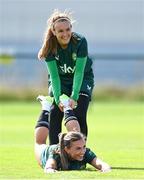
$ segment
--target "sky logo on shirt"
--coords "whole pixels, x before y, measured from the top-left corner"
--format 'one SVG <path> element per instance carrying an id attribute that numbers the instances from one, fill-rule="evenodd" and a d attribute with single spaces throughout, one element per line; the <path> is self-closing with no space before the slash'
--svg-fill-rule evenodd
<path id="1" fill-rule="evenodd" d="M 62 65 L 64 66 L 60 66 L 60 68 L 62 71 L 62 72 L 66 73 L 73 74 L 75 70 L 75 65 L 73 68 L 69 66 L 67 68 L 67 64 Z"/>

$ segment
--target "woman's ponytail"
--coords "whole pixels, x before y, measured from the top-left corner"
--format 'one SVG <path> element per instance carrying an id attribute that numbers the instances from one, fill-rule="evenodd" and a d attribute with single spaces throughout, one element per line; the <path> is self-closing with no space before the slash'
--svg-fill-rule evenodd
<path id="1" fill-rule="evenodd" d="M 60 155 L 62 167 L 62 170 L 67 170 L 68 168 L 68 159 L 67 154 L 64 149 L 65 148 L 64 139 L 65 135 L 66 137 L 66 133 L 62 133 L 59 135 L 59 139 L 60 151 Z"/>

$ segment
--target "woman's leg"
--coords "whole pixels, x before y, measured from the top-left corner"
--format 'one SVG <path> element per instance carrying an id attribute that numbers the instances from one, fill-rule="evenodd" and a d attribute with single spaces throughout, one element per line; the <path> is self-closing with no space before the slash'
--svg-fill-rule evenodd
<path id="1" fill-rule="evenodd" d="M 87 120 L 87 112 L 89 104 L 89 96 L 84 94 L 82 94 L 79 96 L 77 108 L 75 109 L 74 110 L 75 116 L 77 117 L 80 127 L 82 133 L 86 136 L 88 135 Z"/>
<path id="2" fill-rule="evenodd" d="M 65 124 L 67 131 L 76 131 L 80 132 L 80 128 L 79 123 L 77 120 L 71 120 L 65 123 Z"/>
<path id="3" fill-rule="evenodd" d="M 37 98 L 41 103 L 42 107 L 42 111 L 38 119 L 37 123 L 35 127 L 35 134 L 34 138 L 35 137 L 34 141 L 35 145 L 34 147 L 35 151 L 35 156 L 39 164 L 40 164 L 40 157 L 42 152 L 46 147 L 47 146 L 46 143 L 49 132 L 49 120 L 48 122 L 49 117 L 49 113 L 52 103 L 52 99 L 50 97 L 46 96 L 47 97 L 43 96 L 38 96 L 38 98 Z"/>
<path id="4" fill-rule="evenodd" d="M 69 108 L 70 109 L 64 108 L 64 118 L 65 124 L 67 131 L 76 131 L 80 132 L 80 126 L 77 118 L 74 113 L 73 109 Z"/>
<path id="5" fill-rule="evenodd" d="M 50 120 L 49 118 L 50 122 L 50 126 L 49 137 L 49 143 L 50 145 L 55 144 L 57 144 L 59 141 L 58 136 L 62 129 L 62 122 L 63 116 L 63 112 L 61 112 L 58 106 L 54 103 L 51 109 L 50 114 Z"/>
<path id="6" fill-rule="evenodd" d="M 42 110 L 42 111 L 38 119 L 37 123 L 35 127 L 35 143 L 40 144 L 46 144 L 47 137 L 49 132 L 49 122 L 48 120 L 49 116 L 49 112 L 45 110 Z"/>
<path id="7" fill-rule="evenodd" d="M 60 102 L 63 108 L 64 114 L 64 118 L 65 124 L 67 131 L 79 131 L 80 133 L 80 128 L 79 123 L 75 115 L 73 110 L 69 105 L 69 100 L 70 98 L 65 94 L 64 94 L 60 96 Z"/>
<path id="8" fill-rule="evenodd" d="M 35 129 L 35 143 L 34 147 L 35 157 L 39 165 L 41 165 L 41 159 L 40 161 L 42 151 L 46 148 L 47 144 L 46 146 L 46 143 L 42 143 L 42 144 L 38 143 L 42 141 L 45 142 L 46 142 L 46 139 L 48 135 L 48 128 L 44 127 L 39 127 Z"/>
<path id="9" fill-rule="evenodd" d="M 39 165 L 41 164 L 40 159 L 42 151 L 44 150 L 47 145 L 46 146 L 46 141 L 48 136 L 49 130 L 48 115 L 48 111 L 42 111 L 42 112 L 37 122 L 37 124 L 35 128 L 35 137 L 34 135 L 35 139 L 34 141 L 35 145 L 34 148 L 36 160 L 38 161 Z"/>

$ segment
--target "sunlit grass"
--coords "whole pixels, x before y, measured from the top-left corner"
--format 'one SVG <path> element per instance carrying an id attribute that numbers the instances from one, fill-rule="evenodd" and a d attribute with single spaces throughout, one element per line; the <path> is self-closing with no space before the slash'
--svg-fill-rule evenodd
<path id="1" fill-rule="evenodd" d="M 84 171 L 78 171 L 60 172 L 53 174 L 44 174 L 42 169 L 38 166 L 34 157 L 33 144 L 34 127 L 38 116 L 40 112 L 40 106 L 38 103 L 14 102 L 8 103 L 0 103 L 0 178 L 3 179 L 144 179 L 144 145 L 143 141 L 144 135 L 144 111 L 143 113 L 144 106 L 142 103 L 134 102 L 119 102 L 115 103 L 113 102 L 109 103 L 101 102 L 91 105 L 88 114 L 88 119 L 89 133 L 87 145 L 89 147 L 100 157 L 111 165 L 114 169 L 109 174 L 103 174 L 96 171 L 92 167 L 88 165 L 88 170 Z"/>

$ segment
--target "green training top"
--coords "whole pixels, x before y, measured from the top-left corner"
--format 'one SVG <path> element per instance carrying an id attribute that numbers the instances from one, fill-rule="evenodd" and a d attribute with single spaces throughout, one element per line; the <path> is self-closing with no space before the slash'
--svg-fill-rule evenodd
<path id="1" fill-rule="evenodd" d="M 49 53 L 45 60 L 47 65 L 50 78 L 49 80 L 52 85 L 53 93 L 55 100 L 58 105 L 59 101 L 59 96 L 61 95 L 62 87 L 63 84 L 70 87 L 71 85 L 71 98 L 72 98 L 76 101 L 78 100 L 80 88 L 84 79 L 91 80 L 89 81 L 93 80 L 93 75 L 91 67 L 92 65 L 92 61 L 88 56 L 88 52 L 87 43 L 86 39 L 82 36 L 76 33 L 73 33 L 73 37 L 70 41 L 66 49 L 60 48 L 62 47 L 58 44 L 57 50 L 57 54 L 55 54 Z"/>
<path id="2" fill-rule="evenodd" d="M 43 169 L 44 168 L 46 164 L 47 160 L 52 158 L 53 159 L 56 161 L 57 169 L 57 170 L 61 170 L 62 168 L 60 157 L 60 154 L 55 152 L 59 151 L 59 145 L 51 145 L 47 147 L 43 152 L 41 156 L 41 161 Z M 68 170 L 81 170 L 86 168 L 86 164 L 88 163 L 92 163 L 90 162 L 96 157 L 95 153 L 94 153 L 88 148 L 86 148 L 86 151 L 84 157 L 82 161 L 74 160 L 69 160 L 68 163 Z"/>

